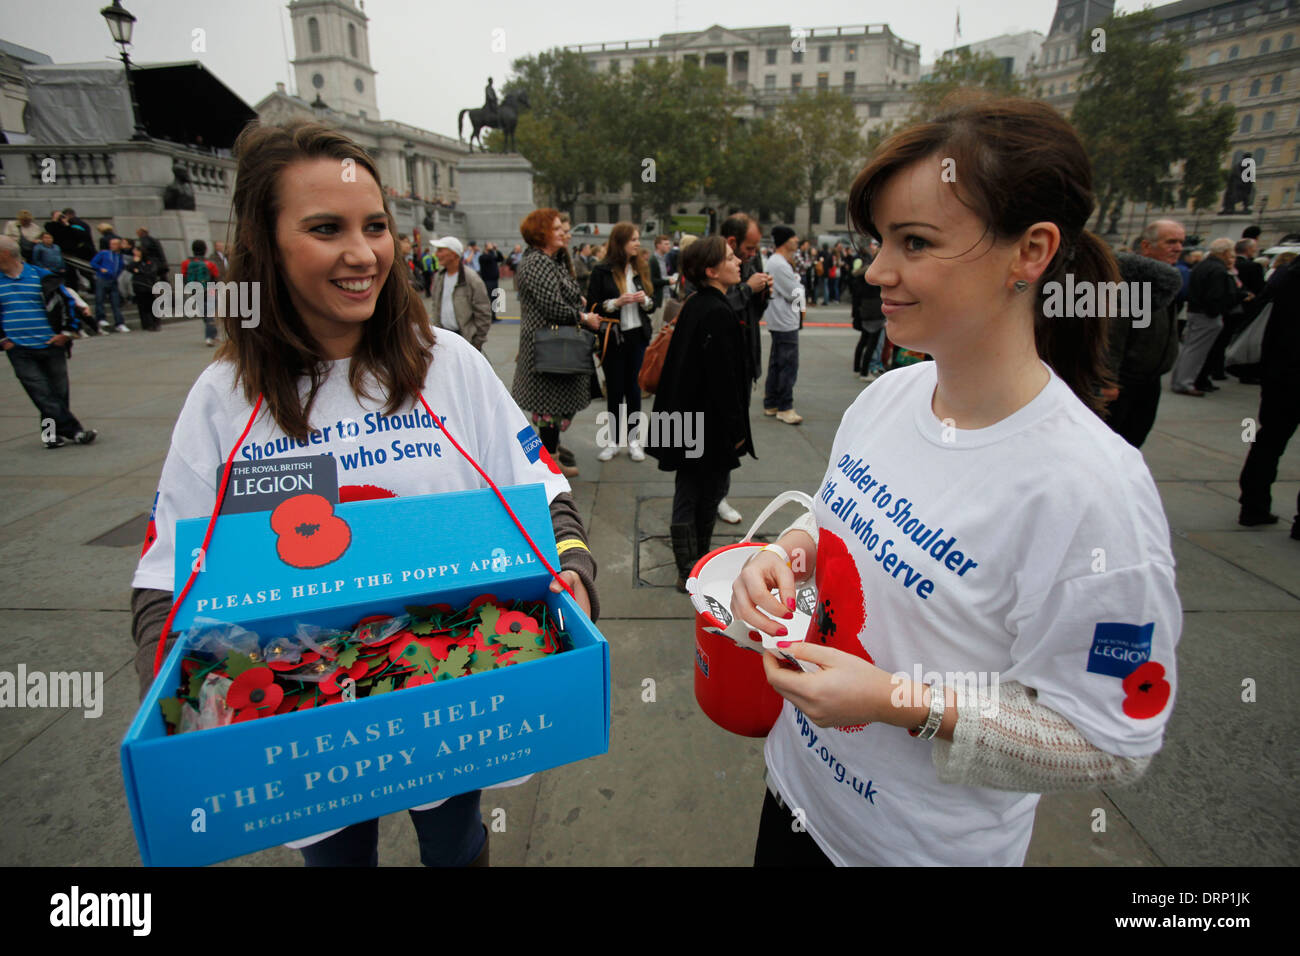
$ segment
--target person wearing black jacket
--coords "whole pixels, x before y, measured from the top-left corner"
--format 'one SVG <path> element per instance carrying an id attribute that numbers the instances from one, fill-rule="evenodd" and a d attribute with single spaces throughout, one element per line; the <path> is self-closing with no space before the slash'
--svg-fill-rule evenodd
<path id="1" fill-rule="evenodd" d="M 494 243 L 488 242 L 480 255 L 478 273 L 484 284 L 490 301 L 499 282 L 500 266 L 504 259 Z M 494 310 L 493 319 L 496 320 L 496 314 Z"/>
<path id="2" fill-rule="evenodd" d="M 1225 381 L 1227 377 L 1224 363 L 1226 349 L 1231 340 L 1246 323 L 1246 316 L 1240 303 L 1224 317 L 1224 325 L 1205 360 L 1198 379 L 1197 387 L 1209 391 L 1218 390 L 1211 380 Z M 1234 266 L 1243 296 L 1243 302 L 1249 302 L 1259 295 L 1265 287 L 1264 270 L 1253 258 L 1258 250 L 1258 242 L 1252 238 L 1244 238 L 1236 241 Z"/>
<path id="3" fill-rule="evenodd" d="M 142 331 L 161 331 L 161 319 L 154 314 L 153 306 L 156 297 L 152 287 L 160 279 L 160 264 L 147 253 L 144 238 L 150 238 L 147 234 L 133 249 L 131 257 L 125 260 L 124 267 L 131 275 L 132 294 L 139 312 Z"/>
<path id="4" fill-rule="evenodd" d="M 869 366 L 878 340 L 884 327 L 885 321 L 881 307 L 881 291 L 879 286 L 872 285 L 865 280 L 865 273 L 874 260 L 867 248 L 861 247 L 848 279 L 853 326 L 860 331 L 860 338 L 854 352 L 854 372 L 863 380 L 871 380 Z"/>
<path id="5" fill-rule="evenodd" d="M 641 393 L 638 377 L 651 329 L 651 314 L 655 308 L 652 283 L 648 268 L 637 260 L 640 251 L 639 232 L 631 222 L 620 222 L 611 229 L 606 258 L 593 266 L 586 288 L 586 298 L 590 308 L 602 319 L 596 347 L 605 374 L 607 410 L 614 430 L 614 442 L 599 450 L 598 461 L 610 461 L 618 452 L 626 422 L 641 411 Z M 627 434 L 628 453 L 634 461 L 643 461 L 646 455 L 637 436 Z"/>
<path id="6" fill-rule="evenodd" d="M 1259 297 L 1259 304 L 1274 303 L 1261 345 L 1261 396 L 1258 417 L 1259 426 L 1239 478 L 1241 511 L 1238 520 L 1240 525 L 1249 526 L 1277 523 L 1278 517 L 1271 513 L 1271 485 L 1276 480 L 1278 463 L 1291 437 L 1300 425 L 1300 259 L 1273 274 Z M 1297 495 L 1296 512 L 1290 533 L 1291 539 L 1300 540 L 1300 495 Z"/>
<path id="7" fill-rule="evenodd" d="M 740 465 L 743 454 L 755 457 L 748 413 L 749 382 L 745 357 L 745 330 L 727 300 L 726 291 L 739 281 L 740 261 L 722 237 L 712 236 L 694 242 L 680 254 L 680 273 L 698 289 L 679 313 L 661 374 L 654 411 L 656 416 L 675 415 L 685 422 L 700 423 L 693 443 L 681 442 L 649 448 L 660 470 L 677 472 L 670 532 L 675 562 L 678 572 L 677 589 L 685 594 L 685 582 L 698 558 L 709 551 L 718 505 L 729 489 L 731 471 Z"/>
<path id="8" fill-rule="evenodd" d="M 1200 397 L 1207 392 L 1196 384 L 1205 360 L 1224 324 L 1224 319 L 1242 298 L 1236 281 L 1229 271 L 1229 265 L 1235 261 L 1232 239 L 1220 238 L 1212 241 L 1207 256 L 1193 271 L 1189 283 L 1189 303 L 1188 322 L 1182 347 L 1173 368 L 1171 386 L 1175 393 Z"/>
<path id="9" fill-rule="evenodd" d="M 1121 277 L 1125 283 L 1148 283 L 1150 290 L 1147 316 L 1115 316 L 1109 322 L 1110 365 L 1118 383 L 1107 409 L 1106 421 L 1110 428 L 1135 448 L 1140 448 L 1154 425 L 1161 393 L 1161 377 L 1174 366 L 1178 351 L 1176 300 L 1182 288 L 1181 274 L 1175 267 L 1156 257 L 1163 254 L 1160 246 L 1149 244 L 1144 238 L 1141 255 L 1121 252 L 1117 256 Z"/>

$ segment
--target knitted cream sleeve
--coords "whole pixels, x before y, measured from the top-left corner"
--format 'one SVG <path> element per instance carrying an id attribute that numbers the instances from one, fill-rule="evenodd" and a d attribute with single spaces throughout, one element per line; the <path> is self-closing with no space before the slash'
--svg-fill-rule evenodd
<path id="1" fill-rule="evenodd" d="M 1129 785 L 1144 774 L 1153 756 L 1119 757 L 1096 748 L 1061 714 L 1037 702 L 1037 692 L 1014 681 L 997 684 L 996 695 L 958 693 L 958 717 L 951 742 L 934 738 L 932 757 L 939 779 L 944 783 L 1022 792 L 1046 792 L 1090 789 L 1102 785 Z"/>

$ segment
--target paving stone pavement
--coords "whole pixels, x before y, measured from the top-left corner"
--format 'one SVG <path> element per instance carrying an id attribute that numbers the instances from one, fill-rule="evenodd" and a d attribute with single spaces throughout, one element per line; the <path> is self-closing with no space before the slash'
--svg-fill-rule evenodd
<path id="1" fill-rule="evenodd" d="M 191 320 L 168 323 L 159 334 L 112 335 L 76 342 L 71 368 L 72 409 L 101 436 L 93 446 L 46 451 L 38 439 L 36 413 L 12 375 L 0 375 L 0 579 L 3 583 L 0 669 L 102 671 L 106 704 L 98 719 L 63 710 L 0 709 L 0 865 L 137 865 L 137 855 L 119 769 L 118 745 L 138 703 L 129 614 L 129 581 L 173 425 L 192 381 L 214 354 L 202 344 L 201 324 Z M 1154 433 L 1143 449 L 1169 516 L 1185 618 L 1179 653 L 1180 691 L 1163 752 L 1136 787 L 1044 797 L 1027 861 L 1031 865 L 1159 865 L 1290 864 L 1298 855 L 1294 641 L 1300 633 L 1300 542 L 1288 540 L 1287 524 L 1300 482 L 1300 441 L 1293 442 L 1282 462 L 1273 500 L 1284 522 L 1263 530 L 1237 527 L 1236 478 L 1245 454 L 1241 420 L 1257 415 L 1258 390 L 1232 381 L 1211 397 L 1197 399 L 1164 393 Z M 573 485 L 600 565 L 601 629 L 612 645 L 613 719 L 609 754 L 538 774 L 523 786 L 483 794 L 484 815 L 504 810 L 505 830 L 492 836 L 493 865 L 747 865 L 751 860 L 763 790 L 761 741 L 732 736 L 707 721 L 694 702 L 690 604 L 671 588 L 670 556 L 664 539 L 673 476 L 621 455 L 604 464 L 596 461 L 596 405 L 590 406 L 561 440 L 577 454 L 581 473 Z M 734 472 L 730 500 L 749 520 L 782 489 L 813 489 L 821 477 L 841 412 L 863 386 L 849 371 L 856 332 L 845 327 L 804 330 L 796 405 L 806 422 L 794 428 L 752 413 L 759 458 Z M 401 813 L 382 820 L 380 855 L 385 866 L 419 863 L 412 827 Z M 485 349 L 500 377 L 510 382 L 518 325 L 508 320 L 494 325 Z M 299 854 L 277 847 L 221 865 L 299 865 Z M 810 321 L 847 322 L 847 308 L 814 308 Z M 642 702 L 642 680 L 656 681 L 656 700 Z M 1243 702 L 1243 680 L 1255 683 L 1256 703 Z M 717 544 L 744 529 L 719 524 Z M 1105 810 L 1105 832 L 1094 829 L 1098 809 Z"/>

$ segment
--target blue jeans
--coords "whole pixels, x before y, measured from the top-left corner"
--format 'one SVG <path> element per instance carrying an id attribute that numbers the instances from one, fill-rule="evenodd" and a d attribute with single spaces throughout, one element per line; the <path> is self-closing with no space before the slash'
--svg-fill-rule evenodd
<path id="1" fill-rule="evenodd" d="M 109 279 L 97 274 L 95 280 L 95 322 L 105 321 L 105 312 L 104 301 L 106 297 L 110 300 L 114 320 L 113 325 L 124 325 L 125 321 L 121 308 L 121 294 L 116 278 Z"/>
<path id="2" fill-rule="evenodd" d="M 440 807 L 423 811 L 408 810 L 416 830 L 422 863 L 426 866 L 450 867 L 467 865 L 477 858 L 486 840 L 479 807 L 481 790 L 452 797 Z M 378 866 L 378 820 L 374 819 L 350 826 L 328 838 L 301 850 L 306 865 L 314 867 Z"/>
<path id="3" fill-rule="evenodd" d="M 764 408 L 786 411 L 793 409 L 793 388 L 797 377 L 798 367 L 798 329 L 786 332 L 770 331 L 772 341 L 765 387 Z"/>
<path id="4" fill-rule="evenodd" d="M 839 276 L 834 277 L 827 277 L 828 291 L 828 298 L 838 303 L 840 298 L 839 289 Z"/>

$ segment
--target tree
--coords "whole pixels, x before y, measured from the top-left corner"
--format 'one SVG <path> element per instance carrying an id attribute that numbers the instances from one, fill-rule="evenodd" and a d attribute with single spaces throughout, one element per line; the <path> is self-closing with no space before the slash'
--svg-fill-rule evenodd
<path id="1" fill-rule="evenodd" d="M 504 92 L 526 90 L 531 106 L 521 113 L 516 131 L 518 150 L 533 164 L 537 184 L 550 193 L 558 209 L 571 212 L 586 183 L 594 180 L 623 181 L 615 165 L 605 130 L 612 99 L 608 78 L 596 73 L 587 61 L 576 52 L 556 49 L 516 60 L 513 64 L 514 77 L 503 87 Z M 501 133 L 494 130 L 486 141 L 491 148 L 500 149 Z"/>
<path id="2" fill-rule="evenodd" d="M 604 178 L 613 185 L 630 181 L 634 203 L 652 209 L 662 222 L 669 219 L 673 205 L 700 192 L 713 193 L 715 173 L 730 161 L 724 147 L 735 134 L 735 111 L 742 101 L 740 94 L 726 83 L 725 70 L 702 68 L 692 62 L 652 62 L 643 60 L 636 63 L 631 71 L 611 77 L 612 97 L 609 112 L 603 117 L 604 147 L 611 155 L 614 172 Z"/>
<path id="3" fill-rule="evenodd" d="M 725 143 L 725 152 L 714 168 L 712 179 L 714 192 L 724 205 L 756 213 L 760 210 L 786 211 L 796 207 L 803 195 L 802 177 L 792 158 L 798 146 L 792 131 L 772 120 L 757 119 L 738 124 Z"/>
<path id="4" fill-rule="evenodd" d="M 1031 88 L 1018 77 L 1007 71 L 1002 61 L 991 54 L 974 54 L 969 49 L 963 48 L 938 60 L 930 74 L 914 86 L 916 101 L 908 117 L 909 124 L 927 121 L 938 113 L 945 98 L 959 89 L 980 89 L 1006 96 L 1030 96 Z"/>
<path id="5" fill-rule="evenodd" d="M 1126 16 L 1112 16 L 1101 24 L 1104 47 L 1094 53 L 1090 35 L 1081 35 L 1080 52 L 1092 60 L 1081 78 L 1083 87 L 1074 106 L 1072 120 L 1093 162 L 1095 189 L 1100 198 L 1096 228 L 1100 232 L 1106 214 L 1129 200 L 1165 207 L 1173 204 L 1174 182 L 1168 171 L 1174 163 L 1204 148 L 1198 143 L 1188 143 L 1188 123 L 1183 114 L 1191 99 L 1182 89 L 1178 70 L 1185 55 L 1181 38 L 1172 33 L 1153 40 L 1155 17 L 1148 10 Z"/>
<path id="6" fill-rule="evenodd" d="M 791 136 L 792 151 L 785 159 L 799 175 L 802 197 L 808 202 L 810 211 L 810 232 L 814 231 L 812 217 L 827 196 L 843 192 L 848 187 L 851 176 L 863 166 L 866 154 L 866 144 L 859 132 L 860 125 L 850 98 L 840 93 L 821 90 L 811 94 L 804 93 L 783 104 L 777 113 L 777 124 Z"/>
<path id="7" fill-rule="evenodd" d="M 1220 157 L 1228 152 L 1230 139 L 1235 125 L 1235 108 L 1229 104 L 1217 104 L 1201 103 L 1196 110 L 1185 118 L 1185 141 L 1187 145 L 1179 196 L 1181 202 L 1190 203 L 1200 210 L 1213 207 L 1219 200 L 1225 188 L 1225 173 L 1220 166 Z M 1239 171 L 1227 170 L 1228 177 Z"/>

